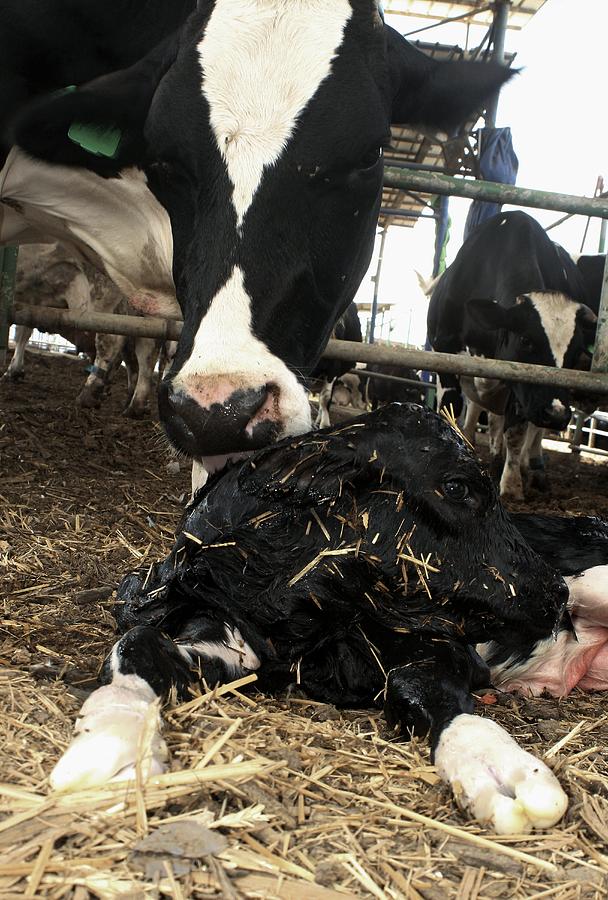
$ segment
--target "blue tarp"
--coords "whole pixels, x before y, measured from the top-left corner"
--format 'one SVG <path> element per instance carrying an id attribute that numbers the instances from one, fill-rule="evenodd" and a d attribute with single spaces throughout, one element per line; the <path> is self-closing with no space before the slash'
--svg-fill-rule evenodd
<path id="1" fill-rule="evenodd" d="M 495 128 L 488 127 L 480 129 L 479 139 L 481 150 L 479 164 L 480 174 L 485 180 L 514 185 L 516 181 L 518 169 L 518 159 L 513 148 L 511 131 L 509 127 Z M 500 211 L 502 204 L 476 200 L 471 203 L 464 229 L 464 240 L 480 224 Z"/>

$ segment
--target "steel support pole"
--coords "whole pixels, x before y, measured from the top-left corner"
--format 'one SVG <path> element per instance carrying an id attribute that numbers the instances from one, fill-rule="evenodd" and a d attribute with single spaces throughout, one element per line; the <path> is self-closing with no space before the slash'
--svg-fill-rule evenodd
<path id="1" fill-rule="evenodd" d="M 504 54 L 505 40 L 508 21 L 508 12 L 510 4 L 510 0 L 496 0 L 494 8 L 492 51 L 491 57 L 493 61 L 504 65 L 505 59 Z M 486 126 L 492 128 L 496 127 L 496 118 L 499 99 L 499 93 L 497 92 L 487 105 L 485 120 Z"/>
<path id="2" fill-rule="evenodd" d="M 608 256 L 607 256 L 604 269 L 598 314 L 598 319 L 591 370 L 595 372 L 608 373 Z"/>
<path id="3" fill-rule="evenodd" d="M 0 247 L 0 367 L 5 367 L 7 354 L 9 329 L 11 321 L 10 316 L 10 309 L 13 301 L 16 267 L 18 248 L 12 246 Z"/>
<path id="4" fill-rule="evenodd" d="M 369 329 L 369 343 L 373 345 L 375 338 L 375 330 L 378 306 L 378 299 L 380 278 L 382 266 L 383 254 L 388 227 L 382 228 L 376 272 L 373 278 L 374 282 L 374 288 Z"/>
<path id="5" fill-rule="evenodd" d="M 608 378 L 605 374 L 520 363 L 454 354 L 441 353 L 422 350 L 412 350 L 396 346 L 379 346 L 347 341 L 330 340 L 323 355 L 327 358 L 355 362 L 400 365 L 416 369 L 426 369 L 438 372 L 494 378 L 510 382 L 521 382 L 554 386 L 604 395 L 608 395 Z"/>
<path id="6" fill-rule="evenodd" d="M 408 378 L 370 371 L 366 369 L 351 369 L 348 374 L 352 374 L 363 377 L 384 381 L 389 381 L 419 388 L 422 390 L 429 390 L 434 389 L 434 385 L 429 383 Z"/>
<path id="7" fill-rule="evenodd" d="M 542 191 L 494 182 L 457 178 L 441 174 L 393 168 L 389 166 L 384 169 L 384 186 L 405 190 L 412 189 L 434 194 L 450 195 L 499 203 L 509 203 L 517 206 L 530 207 L 589 215 L 608 218 L 608 198 L 589 198 L 554 192 Z"/>
<path id="8" fill-rule="evenodd" d="M 341 359 L 352 363 L 357 362 L 401 365 L 411 368 L 501 379 L 506 381 L 551 385 L 608 396 L 608 374 L 563 369 L 453 354 L 406 349 L 399 346 L 371 345 L 357 342 L 330 340 L 323 356 L 332 359 Z M 56 331 L 66 325 L 84 330 L 147 337 L 162 340 L 178 340 L 183 323 L 175 320 L 100 313 L 76 313 L 72 311 L 23 306 L 9 311 L 9 321 L 49 331 Z"/>

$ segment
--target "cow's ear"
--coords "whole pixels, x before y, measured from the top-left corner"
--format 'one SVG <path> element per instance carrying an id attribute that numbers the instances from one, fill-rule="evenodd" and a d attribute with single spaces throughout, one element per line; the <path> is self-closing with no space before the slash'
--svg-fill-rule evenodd
<path id="1" fill-rule="evenodd" d="M 482 63 L 466 61 L 437 61 L 420 52 L 394 29 L 385 24 L 387 39 L 387 53 L 392 93 L 392 108 L 391 121 L 397 124 L 421 125 L 450 132 L 474 113 L 482 110 L 485 104 L 515 72 L 494 62 Z"/>
<path id="2" fill-rule="evenodd" d="M 58 164 L 83 166 L 104 175 L 114 174 L 124 167 L 141 163 L 145 156 L 144 127 L 152 99 L 160 81 L 174 59 L 177 51 L 177 35 L 172 35 L 155 47 L 152 51 L 131 67 L 102 76 L 78 88 L 72 88 L 39 98 L 27 105 L 15 120 L 12 127 L 12 140 L 34 157 Z"/>
<path id="3" fill-rule="evenodd" d="M 466 307 L 467 313 L 476 325 L 488 331 L 494 331 L 508 328 L 508 311 L 499 305 L 497 301 L 490 299 L 471 299 L 467 301 Z"/>

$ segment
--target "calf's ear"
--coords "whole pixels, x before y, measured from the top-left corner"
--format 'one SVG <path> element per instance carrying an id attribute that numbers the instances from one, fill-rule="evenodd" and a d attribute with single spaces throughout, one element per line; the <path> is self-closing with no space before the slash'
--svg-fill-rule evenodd
<path id="1" fill-rule="evenodd" d="M 177 35 L 171 35 L 131 67 L 102 76 L 77 88 L 71 87 L 51 95 L 46 95 L 28 104 L 13 122 L 11 136 L 14 142 L 34 157 L 58 164 L 83 166 L 104 175 L 116 174 L 121 168 L 143 162 L 145 155 L 144 127 L 152 99 L 160 81 L 174 59 L 177 51 Z"/>
<path id="2" fill-rule="evenodd" d="M 394 29 L 385 24 L 387 43 L 387 54 L 392 93 L 392 110 L 391 121 L 398 124 L 422 125 L 450 132 L 474 113 L 482 110 L 485 104 L 515 72 L 497 63 L 484 63 L 465 61 L 437 61 L 420 52 Z"/>
<path id="3" fill-rule="evenodd" d="M 466 306 L 467 313 L 475 324 L 489 331 L 493 331 L 508 328 L 508 320 L 507 310 L 500 306 L 497 301 L 485 298 L 483 299 L 471 299 L 467 301 Z"/>

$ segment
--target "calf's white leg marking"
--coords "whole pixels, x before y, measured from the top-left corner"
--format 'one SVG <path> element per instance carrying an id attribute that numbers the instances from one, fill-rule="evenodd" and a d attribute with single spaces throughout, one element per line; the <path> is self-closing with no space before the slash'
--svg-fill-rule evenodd
<path id="1" fill-rule="evenodd" d="M 225 636 L 224 641 L 205 641 L 177 644 L 178 649 L 188 662 L 195 663 L 197 657 L 220 659 L 227 665 L 233 675 L 239 676 L 248 671 L 256 670 L 260 665 L 260 660 L 252 649 L 246 642 L 238 629 L 224 625 Z"/>
<path id="2" fill-rule="evenodd" d="M 84 703 L 75 727 L 76 736 L 51 773 L 50 780 L 51 787 L 56 790 L 81 790 L 101 785 L 111 780 L 122 780 L 135 777 L 135 767 L 139 752 L 147 749 L 141 746 L 145 731 L 150 735 L 148 756 L 142 759 L 143 770 L 150 775 L 159 774 L 165 770 L 168 752 L 160 731 L 159 699 L 146 681 L 135 675 L 124 675 L 115 673 L 111 684 L 95 690 Z"/>
<path id="3" fill-rule="evenodd" d="M 442 779 L 450 784 L 459 805 L 481 821 L 490 823 L 498 834 L 526 833 L 535 828 L 549 828 L 559 821 L 566 811 L 568 799 L 554 775 L 546 765 L 521 748 L 511 736 L 495 722 L 474 715 L 460 714 L 443 730 L 435 755 L 435 763 Z"/>

